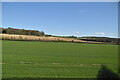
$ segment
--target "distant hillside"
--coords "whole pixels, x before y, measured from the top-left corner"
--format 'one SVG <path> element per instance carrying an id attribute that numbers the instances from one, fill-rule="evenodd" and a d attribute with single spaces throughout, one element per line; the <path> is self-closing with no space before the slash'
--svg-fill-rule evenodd
<path id="1" fill-rule="evenodd" d="M 120 39 L 116 38 L 102 37 L 83 37 L 69 36 L 60 36 L 48 35 L 43 32 L 44 31 L 32 30 L 18 29 L 12 28 L 8 27 L 10 28 L 0 28 L 0 33 L 3 33 L 1 34 L 0 35 L 1 37 L 2 35 L 2 39 L 5 40 L 30 40 L 37 41 L 35 40 L 40 41 L 50 41 L 65 42 L 71 42 L 86 43 L 91 43 L 106 44 L 118 44 L 119 46 L 120 42 Z"/>

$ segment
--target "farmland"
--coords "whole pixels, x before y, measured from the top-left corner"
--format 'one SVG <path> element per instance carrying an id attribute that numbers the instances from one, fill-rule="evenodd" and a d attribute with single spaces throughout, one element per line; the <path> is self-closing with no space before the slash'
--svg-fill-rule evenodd
<path id="1" fill-rule="evenodd" d="M 22 41 L 3 41 L 3 63 L 2 61 L 3 69 L 3 78 L 24 78 L 28 77 L 33 78 L 96 78 L 100 69 L 101 69 L 101 65 L 105 65 L 106 66 L 114 72 L 117 73 L 117 68 L 118 54 L 118 50 L 117 52 L 118 47 L 117 45 L 99 44 L 94 44 L 76 43 L 58 42 L 40 42 Z"/>
<path id="2" fill-rule="evenodd" d="M 51 37 L 41 36 L 37 36 L 25 35 L 21 35 L 7 34 L 0 34 L 1 38 L 4 40 L 11 40 L 24 41 L 41 41 L 54 42 L 71 42 L 84 43 L 91 43 L 102 44 L 102 42 L 88 41 L 81 40 L 68 38 L 58 37 Z"/>

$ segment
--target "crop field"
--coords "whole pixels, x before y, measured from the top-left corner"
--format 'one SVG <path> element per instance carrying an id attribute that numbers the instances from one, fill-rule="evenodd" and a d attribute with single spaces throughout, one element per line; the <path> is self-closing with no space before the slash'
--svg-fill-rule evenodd
<path id="1" fill-rule="evenodd" d="M 118 65 L 117 67 L 118 61 L 118 46 L 116 45 L 98 44 L 94 44 L 76 43 L 56 42 L 41 42 L 23 41 L 3 41 L 3 63 L 2 61 L 3 69 L 3 78 L 15 78 L 13 77 L 20 78 L 24 78 L 28 77 L 33 78 L 96 78 L 98 75 L 101 68 L 101 65 L 105 65 L 106 66 L 114 72 L 117 73 L 117 71 Z"/>

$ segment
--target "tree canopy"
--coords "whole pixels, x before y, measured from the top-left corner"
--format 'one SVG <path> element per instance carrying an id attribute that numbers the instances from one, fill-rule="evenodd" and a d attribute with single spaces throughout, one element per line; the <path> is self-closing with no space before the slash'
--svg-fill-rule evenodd
<path id="1" fill-rule="evenodd" d="M 46 34 L 42 31 L 35 30 L 31 30 L 19 29 L 12 28 L 8 27 L 10 28 L 1 28 L 0 33 L 8 34 L 12 34 L 23 35 L 28 35 L 41 36 L 42 36 Z"/>

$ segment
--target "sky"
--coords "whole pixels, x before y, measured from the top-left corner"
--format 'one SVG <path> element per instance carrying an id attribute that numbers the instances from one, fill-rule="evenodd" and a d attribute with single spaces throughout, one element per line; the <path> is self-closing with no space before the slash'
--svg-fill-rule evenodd
<path id="1" fill-rule="evenodd" d="M 118 3 L 116 2 L 3 2 L 2 5 L 2 23 L 3 23 L 2 27 L 5 28 L 10 27 L 22 29 L 27 29 L 43 31 L 47 34 L 61 36 L 79 36 L 77 37 L 86 36 L 91 36 L 110 37 L 118 37 Z"/>
<path id="2" fill-rule="evenodd" d="M 119 0 L 2 0 L 2 2 L 119 2 Z"/>

